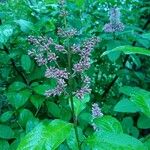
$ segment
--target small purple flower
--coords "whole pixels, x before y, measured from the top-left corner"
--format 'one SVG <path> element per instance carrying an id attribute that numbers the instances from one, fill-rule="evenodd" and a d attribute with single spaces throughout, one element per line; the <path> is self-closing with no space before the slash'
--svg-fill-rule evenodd
<path id="1" fill-rule="evenodd" d="M 47 59 L 45 58 L 44 57 L 42 54 L 37 54 L 39 55 L 36 55 L 35 59 L 37 63 L 39 66 L 46 65 L 47 63 Z"/>
<path id="2" fill-rule="evenodd" d="M 65 50 L 64 46 L 56 44 L 55 47 L 56 50 L 60 52 L 65 52 Z"/>
<path id="3" fill-rule="evenodd" d="M 92 115 L 93 119 L 98 117 L 102 117 L 103 115 L 103 113 L 102 113 L 100 108 L 99 107 L 97 103 L 94 103 L 92 106 Z"/>
<path id="4" fill-rule="evenodd" d="M 55 53 L 49 53 L 47 57 L 47 58 L 49 62 L 56 61 L 58 57 L 57 57 Z"/>
<path id="5" fill-rule="evenodd" d="M 85 86 L 83 87 L 79 90 L 78 90 L 74 93 L 77 98 L 79 99 L 83 99 L 84 95 L 90 93 L 91 92 L 91 88 L 90 90 L 89 86 Z"/>
<path id="6" fill-rule="evenodd" d="M 50 78 L 61 78 L 68 79 L 68 77 L 69 73 L 65 70 L 58 70 L 60 69 L 53 67 L 49 67 L 51 68 L 47 68 L 45 73 L 45 77 Z"/>
<path id="7" fill-rule="evenodd" d="M 71 48 L 74 53 L 81 53 L 81 49 L 79 45 L 73 44 L 73 46 Z"/>
<path id="8" fill-rule="evenodd" d="M 109 12 L 109 18 L 110 22 L 104 25 L 103 31 L 104 30 L 106 32 L 117 32 L 125 30 L 124 29 L 124 25 L 125 24 L 121 23 L 120 18 L 120 10 L 117 8 L 111 8 Z"/>
<path id="9" fill-rule="evenodd" d="M 67 85 L 63 79 L 58 79 L 56 88 L 51 90 L 47 90 L 45 93 L 45 96 L 48 97 L 53 96 L 57 96 L 55 95 L 60 96 L 62 94 L 65 89 L 65 88 Z"/>

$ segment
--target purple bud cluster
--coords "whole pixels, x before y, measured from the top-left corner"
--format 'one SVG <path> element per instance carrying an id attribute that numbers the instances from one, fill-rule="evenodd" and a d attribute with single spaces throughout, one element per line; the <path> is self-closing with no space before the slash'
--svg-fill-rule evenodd
<path id="1" fill-rule="evenodd" d="M 93 122 L 93 118 L 94 119 L 98 117 L 102 117 L 103 115 L 103 113 L 102 113 L 100 108 L 97 103 L 94 103 L 92 106 L 92 120 Z M 100 129 L 96 126 L 96 124 L 95 123 L 92 123 L 93 129 L 97 131 Z"/>
<path id="2" fill-rule="evenodd" d="M 125 30 L 124 29 L 124 25 L 120 20 L 120 10 L 119 9 L 114 7 L 115 8 L 111 8 L 109 12 L 109 20 L 110 22 L 106 24 L 105 25 L 103 29 L 105 32 L 117 32 Z"/>
<path id="3" fill-rule="evenodd" d="M 73 70 L 75 71 L 73 72 L 79 72 L 81 73 L 85 70 L 89 69 L 90 65 L 90 56 L 91 52 L 96 44 L 99 42 L 99 39 L 95 37 L 91 38 L 85 42 L 84 43 L 82 49 L 78 48 L 74 46 L 73 47 L 72 49 L 74 49 L 72 50 L 78 52 L 81 57 L 81 58 L 77 64 L 74 64 Z"/>
<path id="4" fill-rule="evenodd" d="M 77 30 L 73 28 L 64 30 L 65 29 L 59 28 L 58 29 L 57 33 L 58 35 L 59 36 L 65 38 L 70 38 L 76 35 L 77 35 Z"/>
<path id="5" fill-rule="evenodd" d="M 65 79 L 58 79 L 57 81 L 57 85 L 55 89 L 49 90 L 46 91 L 45 94 L 46 97 L 55 96 L 59 96 L 64 92 L 65 88 L 67 85 L 64 80 Z"/>
<path id="6" fill-rule="evenodd" d="M 57 68 L 53 67 L 48 67 L 50 68 L 47 68 L 45 73 L 45 77 L 49 78 L 53 78 L 60 79 L 58 78 L 68 79 L 69 74 L 66 70 L 65 68 L 65 70 L 61 70 Z"/>
<path id="7" fill-rule="evenodd" d="M 103 115 L 103 113 L 102 113 L 100 108 L 99 107 L 97 103 L 94 103 L 92 106 L 92 115 L 93 119 L 98 117 L 102 117 Z"/>
<path id="8" fill-rule="evenodd" d="M 82 88 L 78 90 L 74 93 L 77 98 L 79 99 L 83 99 L 84 95 L 90 93 L 91 93 L 90 84 L 90 78 L 87 76 L 85 76 L 83 80 L 82 78 L 83 82 L 83 87 L 80 87 Z"/>
<path id="9" fill-rule="evenodd" d="M 68 13 L 65 9 L 65 0 L 59 0 L 59 4 L 58 2 L 60 10 L 60 16 L 63 17 L 67 16 L 68 14 Z"/>

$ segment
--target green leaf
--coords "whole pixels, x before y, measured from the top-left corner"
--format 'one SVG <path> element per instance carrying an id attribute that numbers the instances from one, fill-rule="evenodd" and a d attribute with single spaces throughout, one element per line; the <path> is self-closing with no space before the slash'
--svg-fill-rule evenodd
<path id="1" fill-rule="evenodd" d="M 19 20 L 14 21 L 20 26 L 20 27 L 23 32 L 27 33 L 31 30 L 33 29 L 33 24 L 31 22 L 21 19 Z"/>
<path id="2" fill-rule="evenodd" d="M 125 87 L 120 88 L 120 92 L 125 94 L 125 95 L 129 96 L 131 101 L 135 104 L 136 104 L 136 105 L 140 110 L 142 112 L 147 116 L 150 117 L 150 92 L 147 91 L 137 87 L 123 86 Z"/>
<path id="3" fill-rule="evenodd" d="M 50 112 L 54 117 L 59 118 L 60 117 L 60 113 L 61 113 L 59 106 L 54 103 L 55 102 L 49 102 L 49 100 L 46 104 L 49 114 Z"/>
<path id="4" fill-rule="evenodd" d="M 28 100 L 31 94 L 31 91 L 29 90 L 22 90 L 24 91 L 16 92 L 9 92 L 6 94 L 9 102 L 17 109 L 25 104 Z"/>
<path id="5" fill-rule="evenodd" d="M 11 25 L 4 25 L 0 26 L 0 44 L 5 44 L 9 39 L 13 33 L 13 29 Z"/>
<path id="6" fill-rule="evenodd" d="M 21 65 L 23 69 L 27 72 L 29 72 L 31 68 L 31 60 L 29 56 L 27 55 L 22 55 L 21 60 Z"/>
<path id="7" fill-rule="evenodd" d="M 99 127 L 97 128 L 103 131 L 105 131 L 117 133 L 123 133 L 122 127 L 119 121 L 113 117 L 109 116 L 102 116 L 104 117 L 95 118 L 93 121 L 96 126 L 97 127 Z"/>
<path id="8" fill-rule="evenodd" d="M 87 143 L 90 147 L 93 150 L 147 150 L 145 146 L 138 140 L 128 135 L 121 133 L 120 134 L 116 133 L 109 132 L 105 132 L 99 131 L 101 132 L 97 132 L 91 136 L 87 139 Z"/>
<path id="9" fill-rule="evenodd" d="M 140 111 L 140 109 L 132 102 L 128 99 L 124 98 L 116 104 L 114 108 L 114 111 L 121 112 L 130 113 L 134 113 Z"/>
<path id="10" fill-rule="evenodd" d="M 18 91 L 26 87 L 26 85 L 22 82 L 20 82 L 16 81 L 18 82 L 14 82 L 9 86 L 8 90 L 11 91 Z"/>
<path id="11" fill-rule="evenodd" d="M 32 112 L 26 109 L 22 109 L 19 114 L 19 119 L 18 120 L 21 126 L 25 127 L 28 121 L 33 119 L 34 118 Z"/>
<path id="12" fill-rule="evenodd" d="M 14 137 L 14 132 L 13 131 L 9 126 L 0 124 L 0 138 L 5 139 L 10 139 Z"/>
<path id="13" fill-rule="evenodd" d="M 9 143 L 7 141 L 3 140 L 0 139 L 0 150 L 10 150 L 9 147 Z"/>
<path id="14" fill-rule="evenodd" d="M 78 116 L 86 107 L 86 103 L 89 102 L 90 98 L 89 94 L 87 94 L 87 96 L 86 94 L 82 100 L 81 100 L 76 97 L 73 97 L 73 101 L 75 110 L 75 115 Z M 70 105 L 71 107 L 71 104 Z"/>
<path id="15" fill-rule="evenodd" d="M 39 95 L 32 95 L 30 98 L 31 103 L 37 108 L 35 109 L 39 109 L 42 105 L 45 100 L 45 97 L 43 97 Z"/>
<path id="16" fill-rule="evenodd" d="M 139 54 L 143 55 L 150 56 L 150 51 L 146 49 L 143 48 L 130 46 L 126 45 L 127 46 L 120 46 L 113 49 L 109 51 L 105 51 L 101 56 L 101 57 L 113 52 L 123 52 L 125 54 Z"/>
<path id="17" fill-rule="evenodd" d="M 143 129 L 150 129 L 150 118 L 146 117 L 145 115 L 141 114 L 138 120 L 137 124 L 138 128 Z"/>
<path id="18" fill-rule="evenodd" d="M 13 113 L 12 111 L 8 111 L 4 113 L 0 116 L 0 122 L 6 122 L 12 117 Z"/>
<path id="19" fill-rule="evenodd" d="M 51 122 L 45 122 L 41 123 L 36 127 L 29 133 L 23 138 L 17 149 L 18 150 L 55 150 L 70 134 L 72 127 L 72 125 L 61 120 L 55 120 Z"/>

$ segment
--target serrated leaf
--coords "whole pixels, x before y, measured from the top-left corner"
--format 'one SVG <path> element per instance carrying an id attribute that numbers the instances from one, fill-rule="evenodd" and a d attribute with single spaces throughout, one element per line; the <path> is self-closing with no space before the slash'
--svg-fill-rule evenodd
<path id="1" fill-rule="evenodd" d="M 12 111 L 8 111 L 4 113 L 0 116 L 0 122 L 6 122 L 7 121 L 12 117 L 13 113 Z"/>
<path id="2" fill-rule="evenodd" d="M 59 118 L 60 117 L 60 113 L 61 113 L 59 106 L 54 103 L 55 102 L 49 102 L 49 100 L 46 104 L 49 114 L 50 112 L 54 117 Z"/>
<path id="3" fill-rule="evenodd" d="M 6 125 L 0 124 L 0 138 L 5 139 L 12 139 L 14 137 L 14 133 L 12 129 L 8 126 Z"/>
<path id="4" fill-rule="evenodd" d="M 125 54 L 139 54 L 143 55 L 150 56 L 150 51 L 146 49 L 143 48 L 130 46 L 126 45 L 127 46 L 120 46 L 108 51 L 105 51 L 101 56 L 101 57 L 113 52 L 123 52 Z"/>
<path id="5" fill-rule="evenodd" d="M 55 150 L 69 135 L 71 131 L 72 127 L 72 125 L 61 120 L 55 120 L 49 123 L 47 123 L 45 122 L 41 123 L 36 127 L 29 133 L 23 138 L 17 149 L 18 150 L 51 150 Z"/>
<path id="6" fill-rule="evenodd" d="M 21 65 L 23 69 L 27 72 L 29 72 L 31 68 L 31 60 L 29 56 L 27 55 L 22 55 L 21 60 Z"/>
<path id="7" fill-rule="evenodd" d="M 101 132 L 96 132 L 95 134 L 91 136 L 87 139 L 87 143 L 90 147 L 93 150 L 147 150 L 145 146 L 138 140 L 128 135 L 121 133 L 121 134 L 109 132 L 105 132 L 99 131 Z"/>
<path id="8" fill-rule="evenodd" d="M 28 100 L 31 94 L 31 91 L 29 90 L 22 90 L 24 91 L 16 92 L 9 92 L 5 95 L 7 96 L 9 102 L 17 109 L 25 104 Z"/>
<path id="9" fill-rule="evenodd" d="M 11 91 L 18 91 L 26 87 L 26 85 L 22 82 L 21 82 L 15 81 L 17 82 L 13 82 L 9 87 L 8 90 Z"/>
<path id="10" fill-rule="evenodd" d="M 149 118 L 146 116 L 141 114 L 138 120 L 137 124 L 138 128 L 143 129 L 150 129 L 150 118 Z"/>
<path id="11" fill-rule="evenodd" d="M 123 99 L 116 104 L 114 108 L 114 111 L 121 112 L 130 113 L 134 113 L 140 111 L 140 109 L 132 102 L 128 99 L 125 98 Z"/>
<path id="12" fill-rule="evenodd" d="M 140 110 L 142 112 L 147 116 L 150 117 L 150 92 L 147 91 L 137 87 L 123 86 L 125 87 L 120 88 L 120 92 L 125 94 L 125 95 L 129 96 L 131 101 L 135 104 L 136 104 L 136 105 Z"/>
<path id="13" fill-rule="evenodd" d="M 102 116 L 104 117 L 95 118 L 93 121 L 97 128 L 101 130 L 101 131 L 105 131 L 117 133 L 123 133 L 122 127 L 119 121 L 113 117 L 109 116 Z"/>
<path id="14" fill-rule="evenodd" d="M 0 150 L 10 150 L 9 147 L 9 143 L 7 141 L 3 140 L 0 139 Z"/>

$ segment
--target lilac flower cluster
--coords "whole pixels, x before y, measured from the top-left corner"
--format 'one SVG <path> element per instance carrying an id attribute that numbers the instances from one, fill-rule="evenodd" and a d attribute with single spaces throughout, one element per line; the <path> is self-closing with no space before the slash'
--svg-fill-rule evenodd
<path id="1" fill-rule="evenodd" d="M 92 115 L 93 119 L 98 117 L 102 117 L 103 115 L 103 113 L 102 113 L 100 108 L 99 107 L 97 103 L 94 103 L 92 106 Z"/>
<path id="2" fill-rule="evenodd" d="M 91 38 L 85 42 L 84 43 L 82 49 L 80 49 L 79 45 L 78 47 L 74 45 L 73 46 L 72 48 L 74 52 L 78 52 L 81 57 L 81 58 L 77 64 L 74 64 L 73 70 L 75 71 L 73 72 L 79 72 L 81 73 L 85 70 L 89 69 L 90 65 L 90 56 L 91 52 L 96 44 L 99 42 L 99 39 L 95 37 Z"/>
<path id="3" fill-rule="evenodd" d="M 67 16 L 68 14 L 68 13 L 65 9 L 65 0 L 59 0 L 59 4 L 58 2 L 60 10 L 60 16 L 63 17 Z"/>
<path id="4" fill-rule="evenodd" d="M 46 97 L 55 96 L 59 96 L 64 92 L 65 88 L 67 85 L 64 80 L 65 79 L 61 79 L 61 78 L 57 80 L 57 85 L 55 89 L 49 90 L 46 91 L 45 94 Z"/>
<path id="5" fill-rule="evenodd" d="M 77 30 L 73 28 L 69 29 L 66 29 L 58 28 L 57 35 L 58 33 L 58 36 L 65 38 L 70 38 L 76 35 L 77 35 Z"/>
<path id="6" fill-rule="evenodd" d="M 48 96 L 53 96 L 60 95 L 64 90 L 67 85 L 64 79 L 68 79 L 69 73 L 65 70 L 67 69 L 62 70 L 55 67 L 48 67 L 49 63 L 53 61 L 56 63 L 58 57 L 54 51 L 53 53 L 50 49 L 50 46 L 54 46 L 56 51 L 62 52 L 66 50 L 65 49 L 62 45 L 59 45 L 53 42 L 53 41 L 50 37 L 49 39 L 45 37 L 40 36 L 38 37 L 29 36 L 28 41 L 31 42 L 29 43 L 35 47 L 28 51 L 28 55 L 29 55 L 34 58 L 37 63 L 39 66 L 46 65 L 47 68 L 45 73 L 45 77 L 48 78 L 55 78 L 57 80 L 57 84 L 56 88 L 51 90 L 47 90 L 45 93 L 45 96 L 50 97 Z"/>
<path id="7" fill-rule="evenodd" d="M 65 68 L 65 70 L 61 70 L 57 68 L 53 67 L 48 67 L 50 68 L 47 68 L 45 73 L 45 77 L 49 78 L 53 78 L 60 79 L 58 78 L 68 79 L 69 74 L 66 70 Z"/>
<path id="8" fill-rule="evenodd" d="M 120 20 L 120 10 L 119 9 L 114 7 L 115 8 L 111 8 L 109 12 L 109 20 L 110 22 L 106 24 L 105 25 L 103 29 L 105 32 L 112 32 L 123 31 L 124 29 L 124 25 Z"/>
<path id="9" fill-rule="evenodd" d="M 102 117 L 103 115 L 103 113 L 102 113 L 100 108 L 97 103 L 94 103 L 92 106 L 92 120 L 93 122 L 93 118 L 94 119 L 98 117 Z M 97 127 L 95 123 L 92 123 L 93 129 L 97 131 L 98 130 L 99 130 Z"/>

